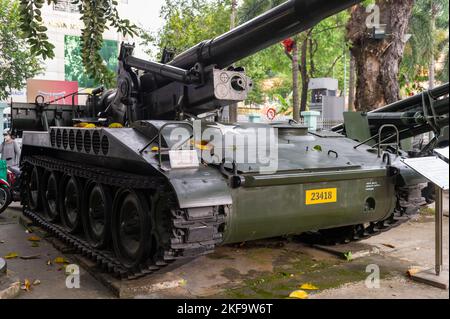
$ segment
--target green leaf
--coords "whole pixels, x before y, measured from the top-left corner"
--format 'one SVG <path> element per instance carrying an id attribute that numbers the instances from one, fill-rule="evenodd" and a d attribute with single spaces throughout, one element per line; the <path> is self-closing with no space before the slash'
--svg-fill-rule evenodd
<path id="1" fill-rule="evenodd" d="M 322 152 L 322 147 L 319 145 L 315 145 L 317 146 L 313 146 L 315 147 L 313 148 L 315 151 Z"/>
<path id="2" fill-rule="evenodd" d="M 347 261 L 349 261 L 353 260 L 352 252 L 350 251 L 345 253 L 344 252 L 344 256 Z"/>

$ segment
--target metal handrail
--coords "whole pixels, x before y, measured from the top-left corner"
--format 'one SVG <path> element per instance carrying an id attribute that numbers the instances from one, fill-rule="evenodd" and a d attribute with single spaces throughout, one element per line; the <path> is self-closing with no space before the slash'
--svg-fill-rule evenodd
<path id="1" fill-rule="evenodd" d="M 194 129 L 193 124 L 188 122 L 167 122 L 159 128 L 158 135 L 158 146 L 159 144 L 158 152 L 159 166 L 161 169 L 162 165 L 162 153 L 161 149 L 162 141 L 162 132 L 165 127 L 172 125 L 182 125 L 189 126 L 192 130 L 193 131 Z M 195 137 L 193 133 L 189 138 L 188 140 L 191 140 L 189 139 L 194 138 L 194 148 L 195 146 Z M 185 142 L 181 144 L 182 146 Z"/>
<path id="2" fill-rule="evenodd" d="M 389 146 L 393 144 L 391 143 L 384 143 L 383 144 L 384 140 L 382 141 L 382 131 L 388 128 L 393 128 L 395 131 L 396 141 L 397 139 L 396 148 L 396 155 L 399 156 L 400 144 L 400 134 L 398 129 L 395 125 L 391 124 L 386 124 L 382 126 L 381 126 L 378 133 L 378 139 L 379 137 L 378 144 L 378 156 L 380 159 L 381 155 L 381 148 L 384 146 Z M 389 139 L 393 137 L 391 135 L 391 137 Z"/>

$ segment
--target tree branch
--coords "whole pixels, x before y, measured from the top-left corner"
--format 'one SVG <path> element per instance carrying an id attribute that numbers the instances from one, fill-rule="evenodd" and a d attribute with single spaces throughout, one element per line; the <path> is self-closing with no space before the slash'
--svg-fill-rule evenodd
<path id="1" fill-rule="evenodd" d="M 335 66 L 339 60 L 343 58 L 344 54 L 341 55 L 335 59 L 333 63 L 325 74 L 328 76 L 330 76 L 330 74 Z"/>

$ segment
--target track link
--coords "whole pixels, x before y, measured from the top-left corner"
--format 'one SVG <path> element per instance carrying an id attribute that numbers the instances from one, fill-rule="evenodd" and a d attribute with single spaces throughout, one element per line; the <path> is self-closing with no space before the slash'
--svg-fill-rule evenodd
<path id="1" fill-rule="evenodd" d="M 30 210 L 25 203 L 23 213 L 36 224 L 74 249 L 79 253 L 95 262 L 102 271 L 107 272 L 121 279 L 135 279 L 159 270 L 175 260 L 207 254 L 213 251 L 216 245 L 222 242 L 222 234 L 219 227 L 225 222 L 225 217 L 220 207 L 215 206 L 190 209 L 179 209 L 173 195 L 165 186 L 165 179 L 157 177 L 137 175 L 125 172 L 119 172 L 109 169 L 60 160 L 46 156 L 28 156 L 23 158 L 22 164 L 26 170 L 27 164 L 47 170 L 78 177 L 87 181 L 92 181 L 114 187 L 116 189 L 136 189 L 150 193 L 163 193 L 168 199 L 170 214 L 166 215 L 168 227 L 167 234 L 170 239 L 158 256 L 152 256 L 144 263 L 133 269 L 129 269 L 122 264 L 112 251 L 95 249 L 86 241 L 82 235 L 72 235 L 61 225 L 49 222 L 40 212 Z"/>

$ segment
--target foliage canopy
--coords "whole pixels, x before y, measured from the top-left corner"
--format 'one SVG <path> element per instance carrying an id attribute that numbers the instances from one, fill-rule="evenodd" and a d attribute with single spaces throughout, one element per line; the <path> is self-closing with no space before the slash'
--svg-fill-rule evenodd
<path id="1" fill-rule="evenodd" d="M 18 1 L 4 0 L 0 0 L 0 100 L 5 100 L 9 97 L 13 90 L 21 90 L 26 84 L 26 80 L 33 77 L 42 71 L 39 59 L 34 55 L 24 39 L 20 26 L 20 13 Z"/>

